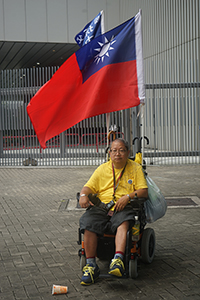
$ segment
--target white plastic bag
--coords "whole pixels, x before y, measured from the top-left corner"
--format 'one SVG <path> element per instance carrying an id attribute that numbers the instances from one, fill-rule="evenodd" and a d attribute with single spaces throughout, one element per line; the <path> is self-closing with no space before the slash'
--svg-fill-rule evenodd
<path id="1" fill-rule="evenodd" d="M 153 180 L 147 175 L 146 178 L 147 183 L 148 187 L 148 199 L 144 204 L 146 217 L 146 221 L 149 223 L 153 223 L 154 222 L 158 219 L 164 216 L 166 212 L 167 208 L 167 204 L 165 198 Z"/>

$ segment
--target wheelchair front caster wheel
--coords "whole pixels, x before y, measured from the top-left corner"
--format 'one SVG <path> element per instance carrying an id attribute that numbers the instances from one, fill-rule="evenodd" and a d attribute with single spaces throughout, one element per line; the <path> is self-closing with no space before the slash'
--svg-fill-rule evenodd
<path id="1" fill-rule="evenodd" d="M 138 261 L 137 256 L 135 259 L 129 260 L 129 277 L 133 278 L 131 279 L 136 279 L 138 276 L 138 263 L 137 259 Z"/>
<path id="2" fill-rule="evenodd" d="M 80 258 L 80 267 L 81 271 L 82 271 L 86 264 L 86 257 L 83 255 L 81 255 Z"/>

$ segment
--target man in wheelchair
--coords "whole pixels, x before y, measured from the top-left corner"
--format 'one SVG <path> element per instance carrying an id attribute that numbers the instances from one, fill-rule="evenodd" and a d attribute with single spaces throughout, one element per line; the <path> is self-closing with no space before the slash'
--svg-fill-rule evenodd
<path id="1" fill-rule="evenodd" d="M 110 148 L 110 160 L 107 162 L 99 166 L 82 189 L 80 193 L 79 205 L 83 208 L 87 208 L 85 212 L 80 219 L 80 230 L 84 235 L 84 244 L 86 256 L 86 265 L 83 269 L 83 274 L 81 280 L 81 285 L 89 285 L 93 283 L 98 279 L 100 272 L 98 265 L 96 263 L 97 237 L 103 235 L 109 225 L 109 227 L 115 235 L 115 254 L 110 264 L 108 273 L 121 278 L 125 270 L 123 261 L 125 252 L 127 231 L 129 227 L 129 221 L 134 220 L 134 212 L 130 204 L 130 200 L 134 198 L 136 194 L 138 198 L 148 198 L 148 189 L 141 165 L 128 158 L 130 153 L 128 143 L 123 139 L 120 138 L 113 141 Z M 96 206 L 91 202 L 91 194 L 97 194 L 103 205 L 109 209 L 104 209 Z M 114 204 L 112 208 L 112 203 Z"/>

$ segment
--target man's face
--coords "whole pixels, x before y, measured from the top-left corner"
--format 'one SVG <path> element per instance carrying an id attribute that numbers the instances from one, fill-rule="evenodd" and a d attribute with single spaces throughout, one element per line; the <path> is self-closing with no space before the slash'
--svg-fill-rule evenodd
<path id="1" fill-rule="evenodd" d="M 123 167 L 126 163 L 127 159 L 129 155 L 129 151 L 126 148 L 123 142 L 119 141 L 113 141 L 111 146 L 110 153 L 110 157 L 113 162 L 114 163 L 123 165 L 121 166 Z"/>

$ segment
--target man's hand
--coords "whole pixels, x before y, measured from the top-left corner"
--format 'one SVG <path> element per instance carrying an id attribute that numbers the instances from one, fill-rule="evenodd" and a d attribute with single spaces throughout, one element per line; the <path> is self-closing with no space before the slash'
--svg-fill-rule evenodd
<path id="1" fill-rule="evenodd" d="M 80 193 L 79 203 L 82 209 L 83 208 L 87 208 L 91 205 L 93 205 L 89 200 L 88 196 L 87 195 L 90 195 L 88 194 L 92 193 L 91 189 L 85 186 L 86 187 L 83 187 Z M 86 195 L 86 196 L 80 196 L 82 195 Z"/>
<path id="2" fill-rule="evenodd" d="M 83 196 L 79 198 L 79 203 L 82 209 L 83 208 L 88 208 L 90 204 L 90 202 L 88 196 Z"/>
<path id="3" fill-rule="evenodd" d="M 122 211 L 128 203 L 130 199 L 135 199 L 134 198 L 137 193 L 137 197 L 140 198 L 147 198 L 148 196 L 148 189 L 146 188 L 143 189 L 139 189 L 129 194 L 129 196 L 127 195 L 122 196 L 116 203 L 114 207 L 114 210 L 117 211 Z M 130 198 L 129 197 L 130 195 Z"/>
<path id="4" fill-rule="evenodd" d="M 128 203 L 129 201 L 129 197 L 126 195 L 125 195 L 121 197 L 116 203 L 114 207 L 114 210 L 117 211 L 122 211 Z"/>

